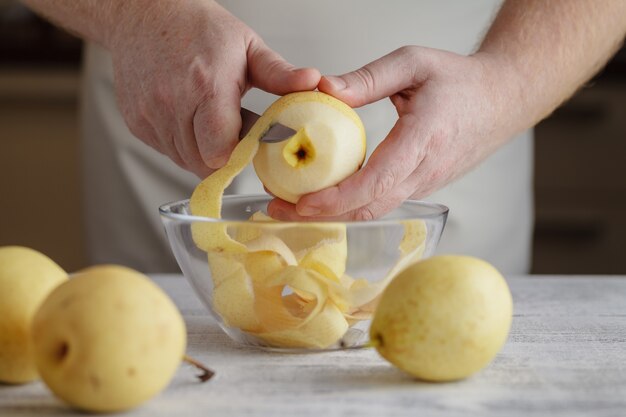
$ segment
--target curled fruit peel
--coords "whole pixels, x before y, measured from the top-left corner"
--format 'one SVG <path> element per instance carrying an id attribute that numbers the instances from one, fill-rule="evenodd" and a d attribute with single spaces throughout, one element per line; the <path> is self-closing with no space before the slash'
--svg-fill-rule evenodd
<path id="1" fill-rule="evenodd" d="M 271 346 L 293 348 L 326 348 L 338 342 L 351 325 L 371 318 L 381 293 L 393 277 L 407 266 L 420 259 L 423 253 L 427 230 L 423 220 L 404 221 L 404 236 L 399 246 L 400 259 L 381 281 L 372 283 L 364 279 L 354 279 L 346 274 L 347 254 L 347 236 L 345 223 L 329 223 L 283 224 L 258 211 L 252 215 L 248 222 L 235 226 L 220 222 L 197 222 L 192 225 L 192 236 L 197 247 L 206 252 L 213 283 L 212 307 L 225 324 L 257 337 Z M 302 92 L 284 96 L 268 108 L 234 150 L 225 166 L 208 177 L 196 187 L 190 200 L 192 215 L 217 219 L 221 217 L 222 197 L 225 189 L 232 181 L 253 159 L 259 147 L 259 137 L 276 122 L 281 111 L 294 103 L 305 101 L 317 101 L 341 109 L 346 105 L 320 92 Z"/>

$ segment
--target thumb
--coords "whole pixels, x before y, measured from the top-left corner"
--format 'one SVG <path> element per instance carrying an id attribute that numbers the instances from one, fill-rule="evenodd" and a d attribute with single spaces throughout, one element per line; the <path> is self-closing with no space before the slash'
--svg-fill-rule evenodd
<path id="1" fill-rule="evenodd" d="M 240 89 L 233 84 L 226 84 L 212 97 L 199 104 L 194 113 L 192 123 L 193 132 L 190 132 L 189 148 L 196 146 L 204 164 L 213 170 L 218 169 L 225 165 L 238 141 L 238 137 L 241 126 L 240 107 Z"/>
<path id="2" fill-rule="evenodd" d="M 320 72 L 316 69 L 312 68 L 297 68 L 283 59 L 279 54 L 271 49 L 261 40 L 257 40 L 251 44 L 248 50 L 248 75 L 253 86 L 273 94 L 282 95 L 296 91 L 301 91 L 312 90 L 316 88 L 321 78 Z"/>
<path id="3" fill-rule="evenodd" d="M 327 93 L 343 101 L 352 107 L 359 107 L 385 98 L 405 89 L 419 85 L 427 79 L 429 74 L 429 66 L 425 65 L 425 61 L 420 55 L 421 48 L 407 46 L 400 48 L 370 63 L 355 71 L 339 76 L 323 76 L 318 87 L 320 91 Z"/>

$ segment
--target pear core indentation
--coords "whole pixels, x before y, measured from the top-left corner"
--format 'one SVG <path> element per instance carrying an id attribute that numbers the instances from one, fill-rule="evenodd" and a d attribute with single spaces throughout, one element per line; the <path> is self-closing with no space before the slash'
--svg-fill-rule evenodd
<path id="1" fill-rule="evenodd" d="M 283 157 L 288 164 L 296 169 L 301 168 L 312 162 L 315 158 L 316 153 L 315 148 L 308 135 L 305 128 L 302 128 L 286 143 L 283 149 Z"/>

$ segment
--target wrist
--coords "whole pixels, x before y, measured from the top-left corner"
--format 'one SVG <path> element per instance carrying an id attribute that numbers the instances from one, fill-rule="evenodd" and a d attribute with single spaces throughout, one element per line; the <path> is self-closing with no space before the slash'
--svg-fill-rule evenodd
<path id="1" fill-rule="evenodd" d="M 106 48 L 112 51 L 123 45 L 128 44 L 130 39 L 138 33 L 142 32 L 148 23 L 154 24 L 157 17 L 155 13 L 156 8 L 162 8 L 162 13 L 167 13 L 168 1 L 137 0 L 132 2 L 120 1 L 111 1 L 107 7 L 103 9 L 97 27 L 99 42 Z"/>
<path id="2" fill-rule="evenodd" d="M 540 119 L 537 103 L 532 101 L 539 96 L 533 92 L 533 81 L 527 78 L 514 61 L 504 54 L 480 50 L 469 57 L 475 60 L 481 68 L 483 75 L 483 82 L 494 104 L 493 108 L 498 110 L 499 117 L 503 125 L 511 131 L 507 133 L 513 135 L 531 127 Z"/>
<path id="3" fill-rule="evenodd" d="M 108 50 L 124 47 L 132 37 L 142 36 L 155 37 L 170 35 L 170 28 L 182 18 L 189 21 L 182 24 L 190 30 L 193 25 L 191 21 L 209 13 L 209 9 L 218 5 L 214 0 L 204 0 L 180 2 L 179 0 L 136 0 L 131 2 L 120 0 L 110 2 L 103 12 L 99 30 L 101 42 Z"/>

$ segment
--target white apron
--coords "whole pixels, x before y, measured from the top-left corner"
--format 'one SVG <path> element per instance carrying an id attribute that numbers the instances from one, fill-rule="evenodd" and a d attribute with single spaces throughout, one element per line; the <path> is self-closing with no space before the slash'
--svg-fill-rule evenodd
<path id="1" fill-rule="evenodd" d="M 146 272 L 178 271 L 159 218 L 158 207 L 164 203 L 189 197 L 199 179 L 132 136 L 125 125 L 115 103 L 110 55 L 100 47 L 88 44 L 85 53 L 85 71 L 82 107 L 86 218 L 88 252 L 92 263 L 121 263 Z M 404 45 L 419 45 L 467 54 L 475 49 L 501 2 L 497 0 L 448 1 L 436 0 L 421 1 L 333 0 L 304 1 L 286 0 L 225 0 L 220 3 L 260 34 L 267 44 L 296 66 L 315 66 L 325 74 L 339 74 L 353 70 Z M 448 222 L 438 251 L 442 253 L 459 253 L 478 256 L 491 262 L 504 273 L 523 273 L 529 270 L 533 219 L 532 176 L 532 132 L 528 131 L 511 141 L 469 174 L 427 198 L 450 207 Z M 358 109 L 367 131 L 369 155 L 394 124 L 397 116 L 389 99 Z M 263 193 L 263 188 L 249 167 L 227 190 L 232 193 Z M 244 98 L 243 105 L 261 113 L 276 97 L 252 89 Z"/>

